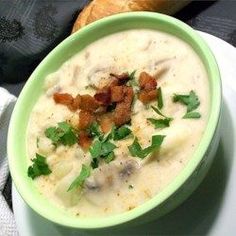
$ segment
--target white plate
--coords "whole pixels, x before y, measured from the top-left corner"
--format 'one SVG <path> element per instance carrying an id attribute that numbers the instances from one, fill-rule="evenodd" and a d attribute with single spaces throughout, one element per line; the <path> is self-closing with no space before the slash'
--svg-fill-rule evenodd
<path id="1" fill-rule="evenodd" d="M 123 230 L 97 232 L 93 231 L 88 232 L 70 229 L 59 226 L 52 223 L 43 218 L 29 208 L 24 202 L 13 186 L 13 208 L 19 232 L 21 236 L 49 236 L 96 235 L 158 235 L 200 235 L 228 235 L 236 235 L 236 154 L 234 145 L 235 143 L 236 123 L 234 118 L 236 115 L 236 48 L 222 40 L 206 33 L 200 32 L 202 36 L 208 43 L 215 55 L 220 68 L 223 85 L 223 95 L 224 99 L 223 110 L 223 116 L 221 128 L 221 138 L 217 154 L 212 167 L 204 180 L 197 190 L 193 193 L 191 197 L 175 210 L 160 219 L 148 224 Z"/>

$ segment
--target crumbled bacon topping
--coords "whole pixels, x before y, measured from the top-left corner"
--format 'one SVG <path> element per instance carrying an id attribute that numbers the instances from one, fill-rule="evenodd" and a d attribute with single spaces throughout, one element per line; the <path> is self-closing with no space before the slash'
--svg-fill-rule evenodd
<path id="1" fill-rule="evenodd" d="M 86 95 L 80 95 L 81 100 L 80 105 L 79 109 L 80 108 L 82 110 L 94 112 L 99 106 L 99 104 L 94 97 L 90 96 L 92 95 L 84 94 Z"/>
<path id="2" fill-rule="evenodd" d="M 82 110 L 79 113 L 79 128 L 83 130 L 83 129 L 87 129 L 96 119 L 95 115 L 88 111 Z"/>
<path id="3" fill-rule="evenodd" d="M 83 95 L 79 95 L 79 94 L 75 97 L 67 93 L 55 93 L 53 96 L 54 101 L 58 104 L 66 105 L 71 111 L 75 111 L 80 109 L 79 113 L 79 117 L 78 128 L 80 129 L 78 142 L 81 147 L 86 150 L 92 144 L 92 139 L 89 135 L 87 130 L 91 125 L 92 123 L 97 121 L 100 125 L 102 131 L 105 133 L 109 132 L 111 129 L 113 124 L 120 126 L 127 123 L 131 121 L 131 108 L 134 95 L 134 92 L 132 87 L 126 85 L 126 83 L 130 78 L 128 73 L 117 74 L 111 73 L 111 79 L 109 84 L 97 90 L 94 96 L 87 94 Z M 142 72 L 139 77 L 139 81 L 140 91 L 138 95 L 139 100 L 145 104 L 152 101 L 157 98 L 157 89 L 156 91 L 157 84 L 156 79 L 152 76 L 145 72 Z M 112 112 L 109 112 L 111 106 L 114 107 Z"/>
<path id="4" fill-rule="evenodd" d="M 99 117 L 99 121 L 102 132 L 107 133 L 110 131 L 113 125 L 113 123 L 112 114 L 110 113 L 106 113 L 108 114 L 105 114 Z"/>
<path id="5" fill-rule="evenodd" d="M 133 95 L 134 95 L 132 87 L 124 86 L 123 87 L 124 97 L 122 101 L 118 103 L 117 104 L 114 113 L 114 121 L 115 125 L 120 126 L 124 124 L 129 122 L 131 118 L 131 107 L 133 99 Z"/>
<path id="6" fill-rule="evenodd" d="M 108 86 L 101 88 L 103 89 L 98 90 L 94 96 L 94 97 L 99 104 L 107 106 L 111 103 L 111 91 L 110 87 L 106 87 Z"/>
<path id="7" fill-rule="evenodd" d="M 86 131 L 82 130 L 79 132 L 79 136 L 78 143 L 84 150 L 88 150 L 88 149 L 92 143 L 92 139 Z"/>
<path id="8" fill-rule="evenodd" d="M 139 80 L 140 92 L 138 96 L 139 100 L 145 104 L 154 100 L 157 98 L 157 90 L 156 92 L 157 83 L 156 79 L 152 76 L 145 72 L 142 72 L 139 77 Z"/>
<path id="9" fill-rule="evenodd" d="M 53 94 L 53 98 L 55 102 L 55 103 L 64 105 L 67 106 L 70 110 L 71 108 L 72 103 L 73 105 L 73 99 L 74 99 L 70 94 L 66 93 L 55 93 Z"/>
<path id="10" fill-rule="evenodd" d="M 124 93 L 123 86 L 114 86 L 112 87 L 111 88 L 111 102 L 121 102 L 124 98 Z"/>
<path id="11" fill-rule="evenodd" d="M 126 83 L 129 79 L 129 75 L 127 72 L 125 73 L 120 74 L 110 73 L 110 76 L 114 77 L 118 80 L 118 84 L 121 85 Z"/>

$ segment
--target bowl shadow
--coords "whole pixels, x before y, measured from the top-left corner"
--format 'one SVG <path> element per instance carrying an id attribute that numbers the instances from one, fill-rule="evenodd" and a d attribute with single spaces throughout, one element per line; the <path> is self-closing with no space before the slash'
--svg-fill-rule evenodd
<path id="1" fill-rule="evenodd" d="M 54 233 L 50 235 L 64 235 L 69 236 L 80 235 L 80 236 L 84 235 L 88 236 L 93 235 L 110 235 L 114 236 L 137 235 L 207 235 L 210 231 L 220 211 L 223 201 L 224 193 L 227 186 L 228 179 L 233 160 L 234 146 L 233 122 L 231 115 L 227 106 L 224 101 L 222 108 L 222 121 L 224 121 L 224 127 L 220 123 L 220 140 L 216 155 L 212 165 L 207 175 L 199 186 L 187 200 L 173 211 L 159 219 L 149 223 L 133 227 L 118 229 L 95 230 L 91 231 L 70 229 L 52 223 L 43 218 L 28 207 L 28 219 L 30 219 L 31 227 L 39 229 L 35 235 L 42 235 L 42 227 L 47 227 L 49 232 Z"/>

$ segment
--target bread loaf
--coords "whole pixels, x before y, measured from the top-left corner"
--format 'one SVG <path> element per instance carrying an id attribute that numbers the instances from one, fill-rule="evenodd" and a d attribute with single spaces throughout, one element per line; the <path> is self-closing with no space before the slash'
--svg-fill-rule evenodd
<path id="1" fill-rule="evenodd" d="M 169 14 L 173 14 L 182 8 L 190 2 L 189 0 L 94 0 L 88 4 L 79 15 L 76 20 L 73 27 L 72 33 L 78 30 L 84 26 L 92 22 L 107 16 L 123 12 L 136 11 L 156 11 L 162 13 Z"/>

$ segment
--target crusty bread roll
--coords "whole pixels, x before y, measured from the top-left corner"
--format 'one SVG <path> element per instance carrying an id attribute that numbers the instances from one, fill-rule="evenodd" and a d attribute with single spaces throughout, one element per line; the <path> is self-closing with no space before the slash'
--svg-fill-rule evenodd
<path id="1" fill-rule="evenodd" d="M 156 11 L 167 14 L 173 14 L 182 8 L 190 2 L 190 0 L 94 0 L 88 4 L 79 15 L 76 20 L 73 27 L 72 32 L 73 33 L 81 28 L 86 25 L 92 22 L 102 18 L 106 16 L 112 15 L 117 13 L 133 11 Z"/>

